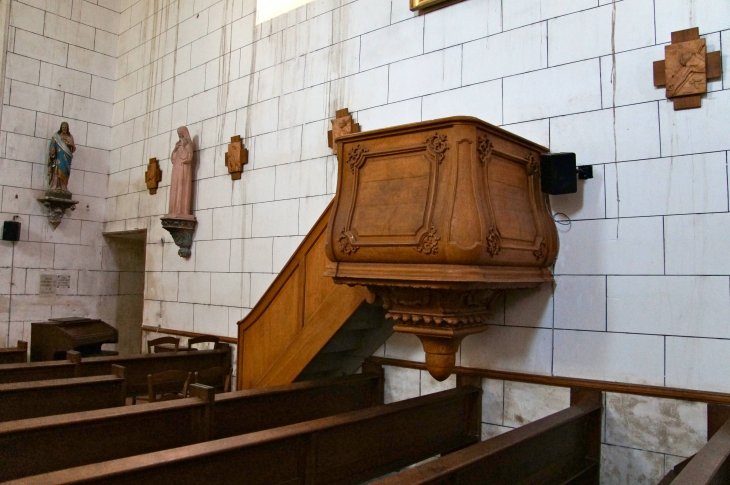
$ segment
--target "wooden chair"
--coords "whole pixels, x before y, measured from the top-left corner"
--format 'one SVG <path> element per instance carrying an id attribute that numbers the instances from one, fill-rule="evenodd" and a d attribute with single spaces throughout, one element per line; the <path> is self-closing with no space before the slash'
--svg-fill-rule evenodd
<path id="1" fill-rule="evenodd" d="M 154 402 L 186 398 L 192 373 L 178 370 L 171 370 L 147 375 L 148 385 L 148 398 L 149 402 Z M 157 397 L 159 393 L 160 397 Z"/>
<path id="2" fill-rule="evenodd" d="M 188 339 L 187 344 L 186 350 L 198 350 L 192 346 L 195 344 L 202 343 L 213 343 L 213 348 L 217 348 L 220 341 L 219 337 L 211 335 L 200 335 L 202 336 L 195 337 Z"/>
<path id="3" fill-rule="evenodd" d="M 220 392 L 225 393 L 230 392 L 231 388 L 232 367 L 221 367 L 214 367 L 200 371 L 196 371 L 194 375 L 194 383 L 206 385 L 214 388 L 217 393 Z"/>
<path id="4" fill-rule="evenodd" d="M 165 336 L 150 340 L 147 343 L 148 349 L 148 353 L 169 352 L 177 352 L 179 347 L 180 339 L 173 337 L 169 336 Z"/>

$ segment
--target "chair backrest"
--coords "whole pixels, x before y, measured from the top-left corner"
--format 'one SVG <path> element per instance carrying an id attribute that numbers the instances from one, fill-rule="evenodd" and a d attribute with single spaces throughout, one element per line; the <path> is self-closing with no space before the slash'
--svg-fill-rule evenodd
<path id="1" fill-rule="evenodd" d="M 220 341 L 219 337 L 211 335 L 200 335 L 202 336 L 195 337 L 188 339 L 187 344 L 187 349 L 191 349 L 193 344 L 204 343 L 213 343 L 214 349 Z"/>
<path id="2" fill-rule="evenodd" d="M 148 349 L 148 353 L 158 352 L 158 350 L 156 347 L 162 344 L 170 344 L 174 345 L 174 351 L 177 352 L 179 347 L 180 340 L 181 339 L 169 336 L 165 336 L 150 340 L 149 339 L 147 343 Z"/>
<path id="3" fill-rule="evenodd" d="M 148 385 L 148 396 L 149 402 L 161 401 L 175 399 L 181 399 L 187 397 L 188 388 L 192 373 L 179 370 L 170 370 L 153 374 L 147 375 Z M 157 397 L 158 393 L 162 396 Z"/>
<path id="4" fill-rule="evenodd" d="M 194 375 L 194 383 L 199 384 L 203 384 L 215 388 L 217 392 L 230 392 L 231 386 L 232 367 L 214 367 L 200 371 L 196 371 Z"/>

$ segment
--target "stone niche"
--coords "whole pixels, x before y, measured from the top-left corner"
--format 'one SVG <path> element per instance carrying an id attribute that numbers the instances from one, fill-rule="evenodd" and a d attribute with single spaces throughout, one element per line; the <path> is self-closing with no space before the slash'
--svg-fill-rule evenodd
<path id="1" fill-rule="evenodd" d="M 343 136 L 336 139 L 339 167 L 337 191 L 327 231 L 326 252 L 329 261 L 326 273 L 337 283 L 367 286 L 373 303 L 379 296 L 390 317 L 397 321 L 395 331 L 416 334 L 424 346 L 428 370 L 438 380 L 446 379 L 452 372 L 461 340 L 468 335 L 486 330 L 491 319 L 490 304 L 499 293 L 508 288 L 529 288 L 554 279 L 549 267 L 556 261 L 558 249 L 557 231 L 549 208 L 549 199 L 540 189 L 540 155 L 548 149 L 478 119 L 469 117 L 452 117 Z"/>

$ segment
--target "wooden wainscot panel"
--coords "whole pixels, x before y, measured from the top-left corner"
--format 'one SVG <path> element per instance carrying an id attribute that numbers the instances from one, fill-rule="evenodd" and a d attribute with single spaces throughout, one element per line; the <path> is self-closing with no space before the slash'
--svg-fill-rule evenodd
<path id="1" fill-rule="evenodd" d="M 365 285 L 373 293 L 381 297 L 390 318 L 403 321 L 394 329 L 418 335 L 426 350 L 429 371 L 438 379 L 445 379 L 450 373 L 460 341 L 469 334 L 484 331 L 491 317 L 489 307 L 496 294 L 506 288 L 531 287 L 553 279 L 549 268 L 556 260 L 558 248 L 557 232 L 549 210 L 549 199 L 540 190 L 540 155 L 548 149 L 472 117 L 453 117 L 338 137 L 336 141 L 339 166 L 337 191 L 329 221 L 325 248 L 329 262 L 326 274 L 333 277 L 336 283 Z"/>

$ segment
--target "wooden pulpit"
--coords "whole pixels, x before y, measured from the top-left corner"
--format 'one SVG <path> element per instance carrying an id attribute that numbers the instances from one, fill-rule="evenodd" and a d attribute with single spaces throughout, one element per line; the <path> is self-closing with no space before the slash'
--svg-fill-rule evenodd
<path id="1" fill-rule="evenodd" d="M 558 249 L 557 231 L 549 209 L 548 196 L 540 191 L 540 155 L 548 149 L 478 119 L 469 117 L 453 117 L 348 135 L 336 139 L 339 168 L 337 190 L 327 230 L 326 253 L 329 260 L 326 275 L 332 277 L 336 283 L 367 286 L 374 302 L 377 296 L 388 311 L 387 316 L 398 321 L 395 331 L 417 334 L 423 344 L 429 373 L 441 381 L 451 375 L 460 341 L 468 335 L 486 330 L 490 320 L 490 304 L 503 289 L 533 287 L 553 279 L 550 267 L 556 260 Z"/>

